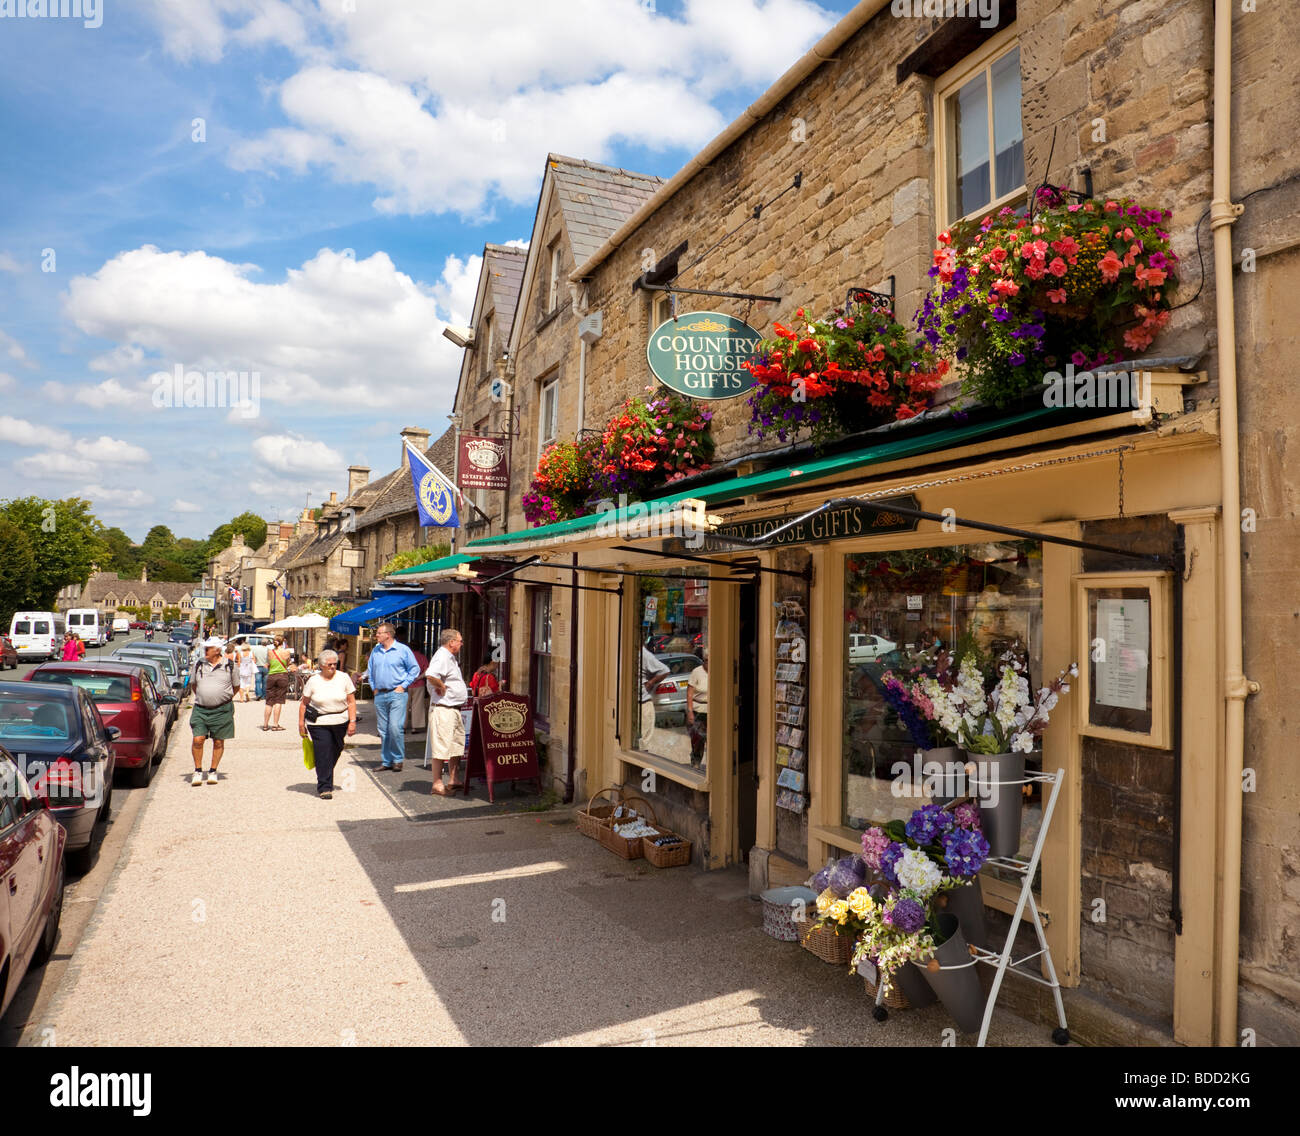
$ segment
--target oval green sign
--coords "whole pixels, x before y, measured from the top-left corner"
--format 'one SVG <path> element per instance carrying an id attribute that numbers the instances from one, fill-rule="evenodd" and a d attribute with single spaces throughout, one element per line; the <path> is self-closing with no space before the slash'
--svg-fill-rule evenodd
<path id="1" fill-rule="evenodd" d="M 664 322 L 652 334 L 647 346 L 647 359 L 652 372 L 658 380 L 671 389 L 689 397 L 703 399 L 723 399 L 743 395 L 755 385 L 755 378 L 740 365 L 751 358 L 762 337 L 760 333 L 741 320 L 718 312 L 703 311 L 687 313 Z"/>

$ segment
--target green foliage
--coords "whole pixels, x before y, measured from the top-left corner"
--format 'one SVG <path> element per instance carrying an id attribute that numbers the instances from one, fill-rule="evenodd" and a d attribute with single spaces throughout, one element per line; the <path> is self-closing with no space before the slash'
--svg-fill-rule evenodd
<path id="1" fill-rule="evenodd" d="M 165 560 L 157 563 L 150 571 L 150 581 L 191 583 L 195 581 L 195 577 L 186 565 L 176 560 Z"/>
<path id="2" fill-rule="evenodd" d="M 183 566 L 188 573 L 185 578 L 186 582 L 197 582 L 207 570 L 209 557 L 208 542 L 192 538 L 181 538 L 176 541 L 175 561 Z"/>
<path id="3" fill-rule="evenodd" d="M 266 540 L 267 524 L 265 520 L 255 514 L 246 511 L 233 518 L 228 526 L 232 536 L 234 532 L 242 532 L 246 544 L 253 549 L 259 548 Z M 230 541 L 228 536 L 222 547 L 228 546 Z M 213 547 L 212 552 L 220 551 Z"/>
<path id="4" fill-rule="evenodd" d="M 307 601 L 301 605 L 296 614 L 317 614 L 329 618 L 337 615 L 345 609 L 333 600 L 318 598 Z"/>
<path id="5" fill-rule="evenodd" d="M 99 562 L 102 571 L 115 572 L 124 579 L 138 577 L 140 564 L 137 548 L 124 531 L 116 526 L 102 530 L 99 535 L 109 554 Z"/>
<path id="6" fill-rule="evenodd" d="M 89 575 L 91 565 L 99 560 L 106 549 L 98 534 L 99 525 L 90 510 L 90 502 L 79 498 L 51 501 L 35 497 L 28 497 L 9 501 L 0 507 L 0 514 L 26 533 L 32 555 L 32 566 L 27 574 L 22 605 L 38 609 L 52 609 L 59 590 L 69 584 L 84 584 Z"/>
<path id="7" fill-rule="evenodd" d="M 3 616 L 5 629 L 13 611 L 19 608 L 25 600 L 35 566 L 35 558 L 32 545 L 25 530 L 6 517 L 0 516 L 0 549 L 4 550 L 0 558 L 0 616 Z"/>
<path id="8" fill-rule="evenodd" d="M 377 575 L 382 577 L 395 572 L 447 556 L 450 551 L 450 545 L 445 542 L 435 544 L 427 544 L 419 548 L 397 553 L 385 564 L 380 569 Z"/>

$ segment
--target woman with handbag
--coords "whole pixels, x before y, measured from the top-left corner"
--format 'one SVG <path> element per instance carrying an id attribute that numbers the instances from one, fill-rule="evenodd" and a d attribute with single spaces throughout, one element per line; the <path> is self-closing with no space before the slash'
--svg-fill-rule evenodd
<path id="1" fill-rule="evenodd" d="M 334 790 L 333 773 L 346 736 L 355 735 L 356 725 L 355 685 L 347 674 L 338 670 L 338 654 L 332 650 L 325 650 L 319 658 L 319 671 L 308 679 L 302 693 L 299 716 L 299 732 L 302 737 L 310 737 L 314 750 L 318 795 L 323 799 L 331 799 Z"/>
<path id="2" fill-rule="evenodd" d="M 281 731 L 285 728 L 279 725 L 280 716 L 289 691 L 290 679 L 290 670 L 293 666 L 291 650 L 286 647 L 283 635 L 276 634 L 273 648 L 268 652 L 268 671 L 267 675 L 263 730 Z"/>

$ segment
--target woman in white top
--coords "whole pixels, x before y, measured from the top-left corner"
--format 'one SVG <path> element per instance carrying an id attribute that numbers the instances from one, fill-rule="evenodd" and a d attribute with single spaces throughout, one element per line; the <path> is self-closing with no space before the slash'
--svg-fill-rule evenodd
<path id="1" fill-rule="evenodd" d="M 707 735 L 708 703 L 708 652 L 706 647 L 702 652 L 703 658 L 701 665 L 693 669 L 688 679 L 686 707 L 686 720 L 691 747 L 691 763 L 693 767 L 705 768 Z"/>
<path id="2" fill-rule="evenodd" d="M 302 737 L 310 737 L 313 744 L 319 797 L 331 800 L 334 789 L 333 772 L 346 737 L 355 734 L 356 726 L 355 685 L 346 673 L 338 671 L 338 654 L 329 649 L 319 656 L 320 671 L 307 680 L 300 703 L 299 732 Z M 307 717 L 309 706 L 315 708 L 317 715 L 309 724 Z"/>
<path id="3" fill-rule="evenodd" d="M 256 662 L 249 647 L 244 647 L 240 653 L 238 666 L 240 678 L 240 701 L 247 702 L 254 687 L 256 675 Z"/>

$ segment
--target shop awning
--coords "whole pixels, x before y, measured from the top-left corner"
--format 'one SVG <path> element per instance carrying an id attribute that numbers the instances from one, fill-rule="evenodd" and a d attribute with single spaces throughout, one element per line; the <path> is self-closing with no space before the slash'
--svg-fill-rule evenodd
<path id="1" fill-rule="evenodd" d="M 902 458 L 951 449 L 967 443 L 1036 430 L 1080 417 L 1058 408 L 1040 406 L 1016 413 L 905 436 L 890 434 L 874 445 L 826 457 L 792 461 L 760 472 L 686 489 L 646 503 L 661 507 L 672 506 L 686 500 L 703 500 L 707 505 L 802 485 Z M 513 552 L 553 547 L 591 538 L 609 514 L 594 514 L 470 541 L 466 547 L 480 554 L 496 551 Z M 623 538 L 612 536 L 610 544 L 627 543 Z"/>
<path id="2" fill-rule="evenodd" d="M 428 597 L 422 592 L 385 593 L 358 607 L 334 616 L 329 623 L 330 630 L 338 634 L 357 635 L 364 625 L 377 621 L 425 601 Z"/>
<path id="3" fill-rule="evenodd" d="M 435 579 L 456 572 L 460 565 L 473 563 L 479 558 L 474 555 L 454 554 L 390 573 L 388 578 L 406 581 L 414 580 Z"/>

